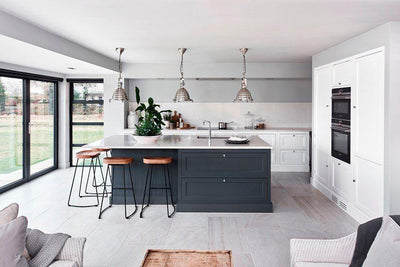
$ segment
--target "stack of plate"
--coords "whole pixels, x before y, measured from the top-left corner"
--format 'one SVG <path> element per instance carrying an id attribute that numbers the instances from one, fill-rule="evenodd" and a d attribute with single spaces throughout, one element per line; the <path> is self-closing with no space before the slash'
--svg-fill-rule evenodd
<path id="1" fill-rule="evenodd" d="M 226 143 L 233 144 L 246 144 L 250 141 L 245 137 L 241 137 L 233 136 L 234 137 L 230 137 L 230 138 L 225 140 Z"/>

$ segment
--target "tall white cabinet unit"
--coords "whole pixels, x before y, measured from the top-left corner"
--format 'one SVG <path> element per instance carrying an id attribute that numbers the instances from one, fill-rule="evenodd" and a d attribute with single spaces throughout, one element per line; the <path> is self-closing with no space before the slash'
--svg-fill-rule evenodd
<path id="1" fill-rule="evenodd" d="M 384 160 L 384 69 L 385 56 L 383 47 L 319 67 L 314 69 L 313 92 L 313 167 L 312 179 L 313 185 L 359 221 L 363 221 L 383 215 L 384 196 L 383 192 L 384 178 L 383 166 Z M 350 164 L 344 162 L 331 156 L 331 89 L 339 86 L 351 86 L 351 157 Z"/>

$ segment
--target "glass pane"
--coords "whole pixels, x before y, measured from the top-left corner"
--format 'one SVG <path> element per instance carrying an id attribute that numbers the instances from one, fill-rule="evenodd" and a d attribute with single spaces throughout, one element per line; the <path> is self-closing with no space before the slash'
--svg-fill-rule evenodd
<path id="1" fill-rule="evenodd" d="M 30 151 L 30 159 L 31 169 L 30 173 L 32 174 L 50 167 L 54 166 L 54 113 L 55 109 L 54 94 L 55 86 L 53 82 L 30 81 L 30 86 Z"/>
<path id="2" fill-rule="evenodd" d="M 73 100 L 84 100 L 88 101 L 95 100 L 103 100 L 103 84 L 101 83 L 74 83 L 73 86 L 74 90 L 73 95 Z"/>
<path id="3" fill-rule="evenodd" d="M 73 104 L 73 119 L 72 117 L 73 122 L 102 122 L 104 121 L 103 114 L 103 105 L 101 104 Z"/>
<path id="4" fill-rule="evenodd" d="M 85 144 L 93 142 L 102 139 L 104 135 L 103 132 L 104 126 L 102 125 L 73 125 L 73 141 L 72 139 L 73 144 Z"/>
<path id="5" fill-rule="evenodd" d="M 23 178 L 23 140 L 22 121 L 23 109 L 22 105 L 23 101 L 23 79 L 0 77 L 0 136 L 1 140 L 0 145 L 0 188 L 6 185 Z"/>

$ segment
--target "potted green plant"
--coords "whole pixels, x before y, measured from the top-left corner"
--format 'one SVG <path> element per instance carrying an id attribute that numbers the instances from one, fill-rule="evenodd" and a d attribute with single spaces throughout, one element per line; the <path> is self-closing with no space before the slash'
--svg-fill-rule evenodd
<path id="1" fill-rule="evenodd" d="M 136 101 L 138 106 L 136 110 L 139 114 L 138 123 L 135 125 L 136 129 L 136 133 L 134 136 L 135 140 L 139 143 L 148 144 L 153 143 L 157 141 L 161 135 L 161 128 L 164 124 L 162 117 L 162 113 L 171 112 L 170 110 L 164 110 L 158 111 L 157 109 L 161 106 L 154 103 L 153 98 L 149 97 L 147 103 L 140 103 L 140 91 L 138 87 L 135 87 Z"/>

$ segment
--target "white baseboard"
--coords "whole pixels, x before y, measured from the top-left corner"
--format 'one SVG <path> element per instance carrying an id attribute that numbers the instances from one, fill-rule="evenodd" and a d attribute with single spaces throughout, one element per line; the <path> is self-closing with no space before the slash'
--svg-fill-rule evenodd
<path id="1" fill-rule="evenodd" d="M 310 170 L 309 166 L 307 165 L 278 165 L 272 164 L 271 167 L 271 171 L 274 172 L 309 172 Z"/>
<path id="2" fill-rule="evenodd" d="M 322 183 L 318 181 L 320 180 L 312 175 L 311 180 L 311 184 L 322 193 L 331 201 L 336 204 L 343 210 L 352 217 L 359 223 L 363 223 L 372 219 L 374 218 L 372 218 L 361 211 L 361 210 L 354 206 L 354 204 L 344 199 L 344 198 L 332 191 Z M 332 196 L 336 197 L 338 201 L 343 203 L 347 206 L 345 210 L 341 205 L 339 205 L 332 200 Z"/>

